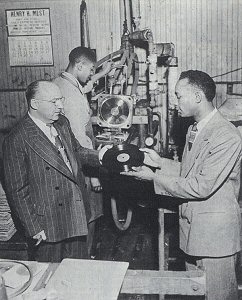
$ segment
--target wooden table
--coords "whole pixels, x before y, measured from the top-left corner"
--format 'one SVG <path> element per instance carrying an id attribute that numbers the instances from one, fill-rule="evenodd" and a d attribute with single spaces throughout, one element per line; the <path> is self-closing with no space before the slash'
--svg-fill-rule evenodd
<path id="1" fill-rule="evenodd" d="M 184 295 L 189 295 L 198 296 L 205 295 L 205 273 L 201 271 L 183 271 L 185 272 L 178 271 L 174 272 L 174 271 L 133 270 L 132 270 L 127 270 L 121 289 L 120 293 L 131 294 L 151 294 Z M 46 279 L 51 272 L 55 272 L 59 264 L 50 264 L 48 268 L 34 289 L 34 290 L 38 290 L 44 287 Z"/>

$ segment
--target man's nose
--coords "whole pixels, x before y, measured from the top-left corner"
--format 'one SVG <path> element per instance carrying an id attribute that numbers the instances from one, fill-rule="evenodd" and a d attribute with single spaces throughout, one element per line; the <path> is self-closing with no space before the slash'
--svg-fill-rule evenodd
<path id="1" fill-rule="evenodd" d="M 55 104 L 56 104 L 56 105 L 59 109 L 63 109 L 64 108 L 63 103 L 61 100 L 62 99 L 58 99 Z"/>

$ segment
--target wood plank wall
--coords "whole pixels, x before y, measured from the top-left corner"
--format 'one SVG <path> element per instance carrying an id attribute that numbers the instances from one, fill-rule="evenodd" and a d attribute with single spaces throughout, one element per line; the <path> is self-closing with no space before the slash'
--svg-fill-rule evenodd
<path id="1" fill-rule="evenodd" d="M 69 1 L 14 1 L 10 0 L 9 2 L 0 1 L 0 109 L 0 130 L 9 128 L 22 116 L 26 113 L 27 107 L 24 94 L 24 90 L 28 84 L 37 79 L 50 79 L 58 75 L 63 70 L 66 68 L 68 61 L 68 55 L 71 49 L 80 45 L 80 1 L 73 0 Z M 48 66 L 42 67 L 38 66 L 32 67 L 10 67 L 9 63 L 9 59 L 6 24 L 5 11 L 7 9 L 21 9 L 23 8 L 50 8 L 50 13 L 54 62 L 54 66 Z"/>
<path id="2" fill-rule="evenodd" d="M 37 79 L 44 78 L 48 79 L 58 75 L 66 67 L 70 50 L 80 44 L 80 6 L 81 0 L 32 0 L 26 1 L 0 0 L 0 130 L 11 127 L 26 111 L 26 105 L 23 90 L 31 82 Z M 215 76 L 239 69 L 238 71 L 215 77 L 218 91 L 217 100 L 218 106 L 228 98 L 226 94 L 226 82 L 242 81 L 242 53 L 242 0 L 140 0 L 141 28 L 150 28 L 154 35 L 154 43 L 173 42 L 176 48 L 176 55 L 179 61 L 178 72 L 189 69 L 199 69 L 207 72 L 211 75 Z M 54 62 L 54 66 L 48 67 L 10 67 L 8 50 L 5 11 L 7 9 L 32 8 L 49 8 L 50 9 Z M 120 16 L 120 7 L 124 0 L 86 0 L 87 5 L 91 47 L 97 49 L 97 58 L 99 59 L 111 52 L 119 49 L 123 20 Z M 235 86 L 235 92 L 242 92 L 241 83 Z M 131 0 L 138 7 L 138 0 Z"/>
<path id="3" fill-rule="evenodd" d="M 190 69 L 197 69 L 205 71 L 211 75 L 217 83 L 217 105 L 220 106 L 222 102 L 229 98 L 226 94 L 226 86 L 220 82 L 235 81 L 242 81 L 242 0 L 166 0 L 162 1 L 156 0 L 141 0 L 141 27 L 146 27 L 151 28 L 154 34 L 154 38 L 156 42 L 174 42 L 176 49 L 176 55 L 179 61 L 179 72 Z M 234 85 L 234 91 L 238 93 L 242 93 L 242 84 Z M 238 69 L 240 70 L 227 74 L 226 73 Z M 225 74 L 223 76 L 217 76 L 221 74 Z"/>

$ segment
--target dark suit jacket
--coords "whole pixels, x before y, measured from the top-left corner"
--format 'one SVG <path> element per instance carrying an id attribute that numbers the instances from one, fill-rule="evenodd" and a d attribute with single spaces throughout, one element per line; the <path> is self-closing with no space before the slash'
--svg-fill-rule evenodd
<path id="1" fill-rule="evenodd" d="M 191 130 L 191 126 L 188 131 L 187 139 L 180 168 L 174 165 L 173 172 L 171 176 L 172 165 L 170 164 L 169 168 L 162 167 L 157 173 L 154 183 L 156 193 L 182 198 L 186 201 L 180 206 L 180 248 L 189 255 L 198 256 L 220 257 L 234 254 L 240 250 L 240 209 L 238 203 L 238 198 L 240 182 L 241 138 L 240 134 L 233 125 L 226 120 L 217 112 L 211 120 L 206 125 L 198 135 L 192 147 L 191 151 L 188 151 L 188 137 Z M 175 175 L 175 167 L 180 174 Z M 164 160 L 165 165 L 168 162 Z"/>
<path id="2" fill-rule="evenodd" d="M 89 164 L 93 166 L 98 166 L 99 164 L 97 151 L 83 148 L 74 137 L 69 125 L 69 121 L 62 115 L 54 125 L 60 135 L 68 155 L 73 171 L 73 175 L 67 167 L 57 149 L 49 140 L 27 114 L 13 129 L 4 141 L 3 149 L 4 157 L 4 170 L 8 200 L 11 207 L 21 222 L 28 236 L 33 236 L 42 230 L 45 230 L 47 241 L 54 242 L 76 236 L 87 235 L 87 222 L 90 217 L 90 209 L 87 198 L 84 177 L 82 173 L 82 164 Z"/>

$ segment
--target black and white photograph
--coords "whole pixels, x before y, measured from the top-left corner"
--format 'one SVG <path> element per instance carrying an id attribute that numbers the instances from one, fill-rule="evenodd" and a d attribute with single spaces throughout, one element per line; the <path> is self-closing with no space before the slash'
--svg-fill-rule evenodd
<path id="1" fill-rule="evenodd" d="M 0 300 L 242 300 L 242 232 L 241 228 L 242 196 L 242 0 L 0 0 Z"/>

